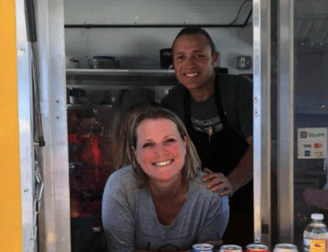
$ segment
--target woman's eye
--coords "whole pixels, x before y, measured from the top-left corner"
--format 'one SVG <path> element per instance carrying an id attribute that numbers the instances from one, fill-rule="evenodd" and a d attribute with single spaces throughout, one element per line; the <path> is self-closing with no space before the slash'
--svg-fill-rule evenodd
<path id="1" fill-rule="evenodd" d="M 175 139 L 171 138 L 169 139 L 168 139 L 164 142 L 169 143 L 175 142 Z"/>
<path id="2" fill-rule="evenodd" d="M 145 143 L 142 147 L 145 148 L 150 147 L 154 144 L 150 143 Z"/>

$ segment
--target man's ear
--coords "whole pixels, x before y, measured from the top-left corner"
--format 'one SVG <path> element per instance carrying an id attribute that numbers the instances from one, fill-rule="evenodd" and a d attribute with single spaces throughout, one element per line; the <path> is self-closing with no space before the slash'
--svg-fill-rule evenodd
<path id="1" fill-rule="evenodd" d="M 171 66 L 170 64 L 170 69 L 175 69 L 174 66 L 173 60 L 173 56 L 172 55 Z"/>
<path id="2" fill-rule="evenodd" d="M 213 58 L 212 56 L 213 59 L 212 64 L 214 68 L 217 64 L 219 60 L 219 54 L 216 50 L 213 54 Z"/>

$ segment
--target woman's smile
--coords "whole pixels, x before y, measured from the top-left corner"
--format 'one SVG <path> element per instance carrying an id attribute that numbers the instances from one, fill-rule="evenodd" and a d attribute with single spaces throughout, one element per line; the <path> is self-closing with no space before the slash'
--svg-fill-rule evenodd
<path id="1" fill-rule="evenodd" d="M 160 162 L 154 162 L 153 165 L 156 166 L 165 166 L 171 164 L 173 164 L 171 163 L 175 160 L 171 159 L 166 161 Z"/>

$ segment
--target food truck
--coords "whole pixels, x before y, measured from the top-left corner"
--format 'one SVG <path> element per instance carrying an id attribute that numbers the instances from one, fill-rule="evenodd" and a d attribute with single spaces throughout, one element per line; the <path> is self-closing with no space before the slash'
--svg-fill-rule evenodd
<path id="1" fill-rule="evenodd" d="M 111 139 L 107 137 L 115 121 L 115 106 L 134 96 L 146 96 L 160 102 L 177 83 L 173 70 L 165 60 L 165 50 L 170 49 L 175 36 L 184 26 L 201 26 L 211 35 L 219 53 L 218 71 L 226 74 L 243 75 L 253 81 L 253 98 L 254 242 L 267 245 L 271 251 L 276 243 L 293 243 L 302 251 L 303 233 L 312 213 L 326 213 L 324 222 L 328 224 L 326 211 L 305 199 L 304 192 L 308 189 L 322 190 L 327 181 L 327 168 L 325 161 L 327 154 L 328 102 L 328 2 L 321 0 L 246 0 L 152 0 L 96 0 L 92 1 L 80 0 L 7 1 L 0 0 L 1 56 L 1 116 L 0 130 L 2 147 L 0 153 L 2 164 L 0 171 L 1 188 L 0 193 L 0 251 L 73 251 L 102 251 L 101 202 L 104 184 L 114 170 L 111 158 Z"/>

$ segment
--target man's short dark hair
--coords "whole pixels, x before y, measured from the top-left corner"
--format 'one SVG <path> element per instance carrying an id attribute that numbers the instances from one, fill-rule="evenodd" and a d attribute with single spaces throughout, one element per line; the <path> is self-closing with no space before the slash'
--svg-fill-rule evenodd
<path id="1" fill-rule="evenodd" d="M 216 50 L 215 45 L 212 39 L 208 33 L 208 32 L 203 29 L 200 27 L 185 27 L 180 31 L 174 40 L 172 44 L 172 49 L 175 42 L 178 38 L 184 35 L 201 34 L 203 34 L 207 39 L 210 45 L 211 49 L 212 56 Z"/>

